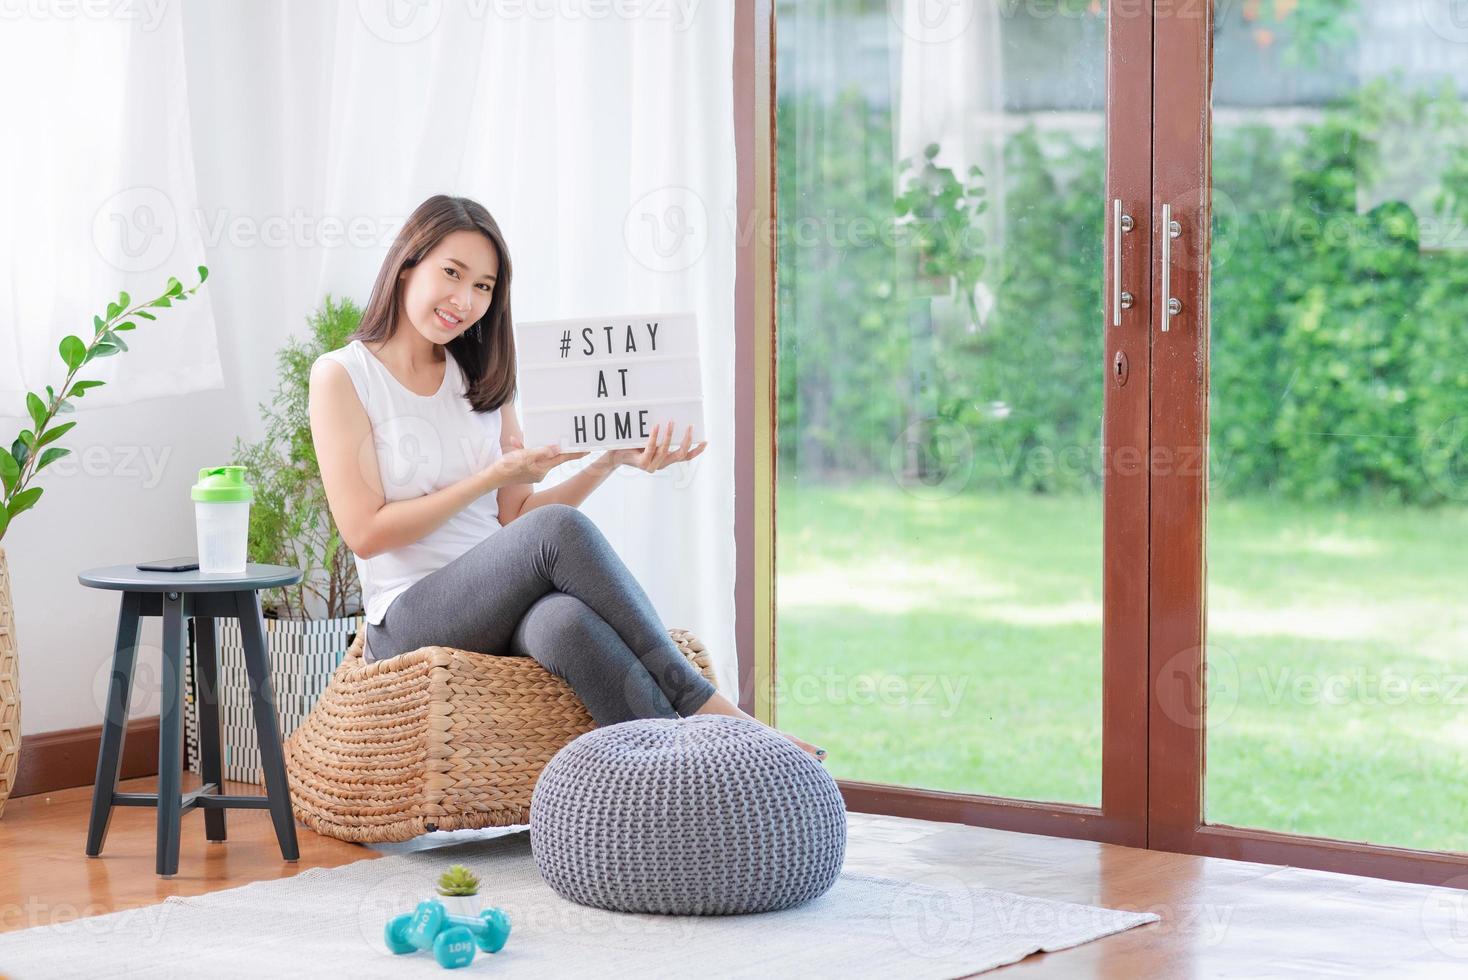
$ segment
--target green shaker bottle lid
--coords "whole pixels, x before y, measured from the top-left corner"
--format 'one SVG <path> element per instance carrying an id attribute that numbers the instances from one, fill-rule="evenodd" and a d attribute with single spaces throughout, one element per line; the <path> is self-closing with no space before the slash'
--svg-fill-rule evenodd
<path id="1" fill-rule="evenodd" d="M 253 489 L 245 480 L 246 466 L 228 465 L 227 466 L 202 468 L 199 472 L 198 482 L 191 488 L 191 496 L 194 501 L 213 502 L 250 502 L 253 498 Z"/>

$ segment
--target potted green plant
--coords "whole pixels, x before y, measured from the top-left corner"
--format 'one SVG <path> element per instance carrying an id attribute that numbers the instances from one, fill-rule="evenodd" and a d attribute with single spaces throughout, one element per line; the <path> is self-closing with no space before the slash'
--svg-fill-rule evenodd
<path id="1" fill-rule="evenodd" d="M 271 402 L 258 405 L 265 423 L 265 436 L 254 444 L 236 439 L 234 463 L 248 467 L 254 481 L 255 499 L 250 518 L 249 551 L 251 561 L 284 564 L 303 569 L 303 580 L 298 585 L 262 591 L 262 603 L 267 616 L 300 620 L 356 616 L 362 610 L 354 559 L 330 513 L 311 434 L 309 415 L 309 374 L 319 355 L 342 347 L 360 323 L 362 311 L 351 299 L 336 300 L 328 294 L 319 309 L 308 318 L 309 334 L 305 340 L 290 338 L 277 355 L 278 384 Z"/>
<path id="2" fill-rule="evenodd" d="M 441 874 L 437 884 L 438 900 L 442 903 L 449 914 L 477 918 L 483 905 L 483 900 L 479 893 L 480 880 L 469 868 L 455 863 Z"/>
<path id="3" fill-rule="evenodd" d="M 900 193 L 895 197 L 893 215 L 895 239 L 905 245 L 899 252 L 906 264 L 913 297 L 908 305 L 913 347 L 911 393 L 900 462 L 902 481 L 909 486 L 926 484 L 933 472 L 947 474 L 955 447 L 945 436 L 954 425 L 956 394 L 970 391 L 970 380 L 955 376 L 953 365 L 964 363 L 958 352 L 980 328 L 981 317 L 976 296 L 986 265 L 986 236 L 981 221 L 988 207 L 982 169 L 971 165 L 964 181 L 952 169 L 935 164 L 941 145 L 932 142 L 925 147 L 921 164 L 908 157 L 900 161 Z"/>
<path id="4" fill-rule="evenodd" d="M 967 181 L 960 180 L 951 168 L 935 165 L 941 146 L 933 142 L 925 147 L 921 165 L 908 158 L 901 159 L 899 181 L 903 190 L 895 197 L 893 215 L 899 240 L 911 246 L 907 254 L 912 265 L 914 285 L 925 295 L 949 296 L 962 303 L 971 327 L 979 320 L 973 293 L 986 266 L 985 235 L 979 221 L 988 208 L 982 170 L 976 165 L 970 167 Z"/>
<path id="5" fill-rule="evenodd" d="M 247 467 L 255 496 L 250 512 L 248 557 L 251 562 L 287 565 L 303 571 L 298 585 L 262 591 L 261 600 L 282 737 L 288 737 L 314 704 L 365 621 L 353 554 L 346 546 L 329 510 L 311 435 L 308 409 L 310 369 L 319 355 L 342 346 L 360 322 L 362 310 L 349 299 L 336 300 L 330 294 L 309 318 L 306 338 L 290 338 L 277 354 L 278 383 L 270 402 L 259 404 L 265 431 L 259 442 L 236 441 L 232 462 Z M 220 620 L 217 638 L 219 658 L 225 778 L 259 783 L 259 756 L 254 727 L 249 721 L 250 703 L 238 621 Z M 191 701 L 186 712 L 187 744 L 190 769 L 198 769 L 197 714 Z"/>
<path id="6" fill-rule="evenodd" d="M 26 409 L 34 428 L 23 428 L 8 449 L 0 445 L 0 541 L 14 519 L 37 504 L 45 488 L 31 484 L 43 468 L 70 453 L 67 448 L 52 445 L 77 424 L 75 420 L 52 424 L 59 415 L 76 411 L 72 400 L 83 398 L 87 391 L 105 384 L 102 380 L 77 380 L 77 371 L 96 358 L 112 356 L 129 350 L 120 334 L 136 328 L 138 320 L 156 320 L 153 310 L 170 308 L 175 302 L 184 302 L 201 287 L 209 274 L 206 266 L 198 266 L 199 282 L 187 290 L 177 278 L 169 277 L 165 291 L 157 298 L 135 305 L 126 291 L 106 307 L 105 314 L 93 317 L 94 336 L 89 343 L 72 334 L 61 339 L 58 352 L 68 371 L 60 386 L 46 385 L 44 398 L 37 392 L 27 392 Z M 20 744 L 20 697 L 13 603 L 4 548 L 0 548 L 0 816 L 4 810 L 13 785 Z"/>

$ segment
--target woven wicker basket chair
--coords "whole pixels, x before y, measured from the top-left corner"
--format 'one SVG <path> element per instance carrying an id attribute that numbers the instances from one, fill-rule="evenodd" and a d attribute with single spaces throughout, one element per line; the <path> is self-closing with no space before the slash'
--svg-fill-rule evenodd
<path id="1" fill-rule="evenodd" d="M 528 657 L 491 655 L 430 645 L 375 664 L 362 660 L 365 630 L 358 634 L 315 706 L 286 742 L 285 755 L 295 816 L 309 828 L 325 836 L 362 843 L 405 841 L 434 830 L 474 829 L 528 823 L 532 790 L 542 769 L 559 749 L 596 725 L 568 684 Z M 701 642 L 687 630 L 669 629 L 670 636 L 705 677 L 716 682 L 710 657 Z"/>

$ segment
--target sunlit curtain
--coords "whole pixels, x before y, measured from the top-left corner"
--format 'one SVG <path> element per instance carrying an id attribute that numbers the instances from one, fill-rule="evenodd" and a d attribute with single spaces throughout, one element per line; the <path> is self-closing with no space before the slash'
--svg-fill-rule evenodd
<path id="1" fill-rule="evenodd" d="M 184 39 L 177 10 L 165 15 L 139 5 L 105 17 L 52 15 L 51 8 L 36 8 L 29 18 L 7 19 L 0 33 L 0 128 L 7 141 L 0 164 L 0 415 L 23 418 L 24 394 L 65 377 L 57 345 L 69 333 L 91 342 L 94 317 L 124 289 L 135 301 L 155 297 L 171 274 L 191 285 L 206 256 L 195 217 L 198 201 Z M 125 334 L 131 354 L 90 361 L 84 376 L 108 381 L 77 406 L 95 408 L 219 387 L 223 384 L 210 296 L 204 291 L 146 329 Z"/>

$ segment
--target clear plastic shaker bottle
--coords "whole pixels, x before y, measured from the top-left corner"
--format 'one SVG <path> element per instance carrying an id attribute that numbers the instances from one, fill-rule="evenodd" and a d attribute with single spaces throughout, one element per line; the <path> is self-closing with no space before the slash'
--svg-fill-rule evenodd
<path id="1" fill-rule="evenodd" d="M 250 503 L 253 498 L 253 489 L 245 480 L 246 467 L 241 466 L 204 467 L 190 493 L 195 505 L 198 558 L 200 573 L 224 573 L 241 574 L 246 570 Z"/>

